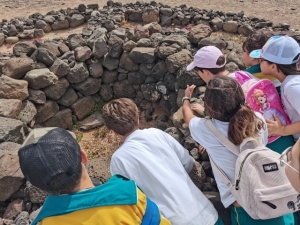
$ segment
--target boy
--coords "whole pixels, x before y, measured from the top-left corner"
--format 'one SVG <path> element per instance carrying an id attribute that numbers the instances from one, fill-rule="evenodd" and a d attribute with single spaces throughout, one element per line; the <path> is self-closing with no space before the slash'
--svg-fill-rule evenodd
<path id="1" fill-rule="evenodd" d="M 109 179 L 106 183 L 95 188 L 83 164 L 87 163 L 87 156 L 85 152 L 81 150 L 75 138 L 75 135 L 60 128 L 40 128 L 32 131 L 19 151 L 19 156 L 20 166 L 25 178 L 35 186 L 47 192 L 53 194 L 47 197 L 41 210 L 37 217 L 31 225 L 34 225 L 40 221 L 42 225 L 64 224 L 65 225 L 80 225 L 84 224 L 89 225 L 112 224 L 141 224 L 170 225 L 169 221 L 161 217 L 160 213 L 156 205 L 145 196 L 137 187 L 134 182 L 117 175 Z"/>
<path id="2" fill-rule="evenodd" d="M 212 204 L 194 184 L 188 175 L 191 171 L 194 165 L 194 160 L 189 154 L 176 140 L 166 133 L 158 129 L 152 128 L 141 130 L 138 128 L 139 124 L 139 119 L 138 108 L 132 100 L 124 98 L 113 100 L 105 105 L 104 105 L 102 113 L 105 125 L 115 133 L 124 143 L 116 151 L 112 156 L 110 168 L 112 174 L 119 174 L 129 179 L 134 180 L 137 184 L 159 207 L 166 218 L 170 220 L 173 225 L 204 225 L 223 224 Z"/>

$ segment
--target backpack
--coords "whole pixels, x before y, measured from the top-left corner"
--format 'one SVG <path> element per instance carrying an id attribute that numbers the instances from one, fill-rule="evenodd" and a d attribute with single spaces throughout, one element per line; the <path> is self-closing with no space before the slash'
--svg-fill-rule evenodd
<path id="1" fill-rule="evenodd" d="M 300 195 L 294 190 L 285 174 L 285 168 L 280 166 L 280 154 L 277 153 L 262 145 L 261 141 L 253 138 L 248 138 L 243 141 L 239 147 L 230 142 L 213 124 L 211 120 L 207 119 L 206 124 L 207 126 L 218 140 L 229 150 L 234 154 L 238 156 L 235 168 L 235 183 L 233 184 L 223 171 L 217 166 L 211 157 L 210 158 L 211 163 L 236 200 L 253 219 L 260 219 L 264 220 L 279 217 L 300 210 Z M 247 150 L 240 151 L 245 148 Z"/>
<path id="2" fill-rule="evenodd" d="M 265 119 L 274 120 L 273 114 L 276 114 L 283 126 L 289 125 L 290 121 L 288 117 L 283 110 L 281 100 L 274 85 L 270 80 L 266 79 L 261 79 L 253 78 L 252 75 L 245 71 L 237 71 L 229 75 L 240 83 L 245 95 L 245 101 L 253 110 L 262 114 Z M 281 137 L 279 136 L 272 136 L 268 138 L 268 145 Z"/>

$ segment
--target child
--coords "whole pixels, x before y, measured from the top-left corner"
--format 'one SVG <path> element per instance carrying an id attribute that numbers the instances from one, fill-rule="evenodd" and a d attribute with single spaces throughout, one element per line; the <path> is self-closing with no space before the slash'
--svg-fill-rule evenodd
<path id="1" fill-rule="evenodd" d="M 256 31 L 255 31 L 248 36 L 244 42 L 242 48 L 243 48 L 243 52 L 242 59 L 243 62 L 247 68 L 246 72 L 247 71 L 255 77 L 259 79 L 268 79 L 272 81 L 278 92 L 279 94 L 280 92 L 280 83 L 275 77 L 268 75 L 266 75 L 261 72 L 259 59 L 251 58 L 249 55 L 253 50 L 260 49 L 264 46 L 268 39 L 272 36 L 270 32 Z"/>
<path id="2" fill-rule="evenodd" d="M 281 83 L 281 97 L 284 110 L 290 119 L 292 124 L 285 126 L 283 126 L 277 116 L 275 114 L 276 121 L 267 120 L 269 135 L 274 135 L 285 136 L 292 135 L 297 140 L 300 136 L 300 102 L 298 98 L 300 95 L 300 71 L 297 65 L 300 54 L 300 48 L 298 43 L 293 38 L 286 36 L 273 36 L 266 43 L 261 50 L 255 50 L 250 53 L 250 57 L 260 59 L 260 66 L 263 73 L 268 74 L 278 79 Z"/>
<path id="3" fill-rule="evenodd" d="M 216 128 L 226 136 L 230 141 L 236 145 L 240 145 L 245 138 L 250 137 L 261 139 L 264 145 L 267 143 L 268 132 L 265 128 L 265 122 L 263 116 L 259 113 L 252 110 L 245 102 L 245 97 L 242 89 L 239 83 L 235 80 L 229 77 L 219 76 L 208 82 L 204 98 L 204 105 L 207 113 L 212 119 L 212 121 Z M 192 137 L 198 142 L 206 148 L 208 153 L 213 160 L 230 179 L 234 184 L 235 174 L 235 164 L 237 157 L 214 137 L 214 135 L 206 125 L 205 118 L 195 117 L 192 112 L 189 101 L 195 86 L 194 85 L 186 87 L 183 107 L 183 114 L 186 124 L 188 124 Z M 243 208 L 239 206 L 235 199 L 226 185 L 213 168 L 215 178 L 220 192 L 222 204 L 226 207 L 231 207 L 231 213 L 232 225 L 256 225 L 260 224 L 275 225 L 293 225 L 293 214 L 268 220 L 255 220 L 250 217 Z"/>
<path id="4" fill-rule="evenodd" d="M 76 140 L 76 136 L 72 133 L 60 128 L 40 128 L 32 131 L 24 142 L 23 146 L 18 152 L 21 169 L 26 179 L 33 184 L 33 185 L 51 194 L 46 199 L 41 210 L 31 225 L 36 225 L 40 220 L 43 225 L 63 224 L 66 225 L 91 225 L 110 224 L 114 225 L 125 224 L 133 224 L 170 225 L 169 221 L 162 217 L 156 205 L 139 190 L 134 182 L 118 175 L 112 177 L 105 183 L 95 188 L 86 170 L 84 165 L 87 161 L 87 156 L 85 152 L 81 150 Z"/>
<path id="5" fill-rule="evenodd" d="M 116 150 L 112 157 L 110 168 L 112 174 L 119 174 L 129 179 L 133 179 L 137 184 L 159 207 L 162 211 L 163 215 L 170 220 L 173 225 L 204 225 L 223 224 L 212 204 L 195 185 L 188 175 L 194 166 L 194 159 L 190 156 L 188 151 L 181 146 L 177 141 L 168 134 L 158 129 L 152 128 L 139 130 L 139 119 L 138 108 L 132 100 L 124 98 L 112 100 L 112 101 L 103 106 L 102 114 L 105 125 L 125 142 Z"/>

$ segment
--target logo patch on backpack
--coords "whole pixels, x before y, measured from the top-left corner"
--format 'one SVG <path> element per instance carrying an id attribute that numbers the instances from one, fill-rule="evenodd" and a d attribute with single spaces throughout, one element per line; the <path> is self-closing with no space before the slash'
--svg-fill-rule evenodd
<path id="1" fill-rule="evenodd" d="M 268 164 L 264 164 L 263 167 L 265 173 L 270 172 L 278 171 L 279 170 L 277 164 L 278 163 L 270 163 Z"/>

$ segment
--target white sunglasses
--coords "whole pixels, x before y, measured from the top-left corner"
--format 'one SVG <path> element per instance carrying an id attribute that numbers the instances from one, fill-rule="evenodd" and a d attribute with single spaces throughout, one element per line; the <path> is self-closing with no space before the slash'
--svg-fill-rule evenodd
<path id="1" fill-rule="evenodd" d="M 286 165 L 287 166 L 299 174 L 300 174 L 300 172 L 290 165 L 289 162 L 291 161 L 289 155 L 290 154 L 293 147 L 291 147 L 293 146 L 289 147 L 283 151 L 279 159 L 280 161 L 280 165 L 282 166 Z"/>

